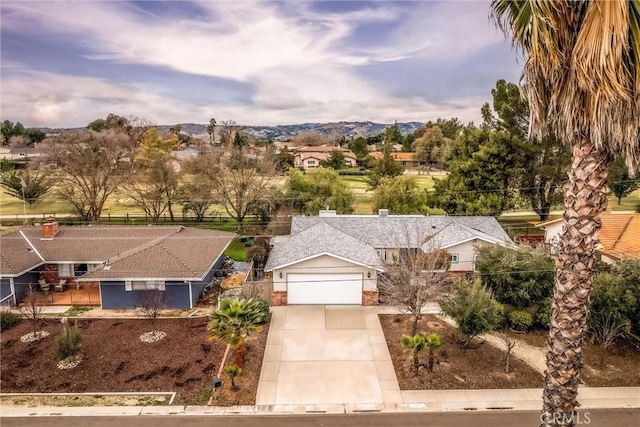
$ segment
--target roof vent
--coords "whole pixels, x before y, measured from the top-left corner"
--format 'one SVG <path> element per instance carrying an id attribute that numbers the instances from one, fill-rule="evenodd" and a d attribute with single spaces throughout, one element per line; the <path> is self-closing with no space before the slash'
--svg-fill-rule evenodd
<path id="1" fill-rule="evenodd" d="M 389 213 L 388 209 L 379 209 L 378 215 L 380 216 L 378 217 L 387 217 Z"/>
<path id="2" fill-rule="evenodd" d="M 320 210 L 319 212 L 319 216 L 322 217 L 333 217 L 337 216 L 337 211 L 335 210 L 331 210 L 328 209 L 324 210 Z"/>

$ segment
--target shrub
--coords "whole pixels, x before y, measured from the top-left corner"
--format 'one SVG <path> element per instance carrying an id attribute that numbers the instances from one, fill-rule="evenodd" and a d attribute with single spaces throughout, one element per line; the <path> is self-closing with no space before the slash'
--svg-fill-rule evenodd
<path id="1" fill-rule="evenodd" d="M 270 307 L 268 303 L 264 300 L 260 298 L 256 298 L 252 300 L 251 305 L 255 310 L 259 312 L 259 316 L 258 322 L 259 324 L 266 323 L 270 318 Z"/>
<path id="2" fill-rule="evenodd" d="M 525 332 L 532 326 L 533 322 L 533 318 L 531 314 L 525 311 L 519 310 L 512 310 L 508 316 L 510 327 L 517 331 Z"/>
<path id="3" fill-rule="evenodd" d="M 66 317 L 62 319 L 63 326 L 63 330 L 57 341 L 57 353 L 60 360 L 65 359 L 68 357 L 77 355 L 80 350 L 82 342 L 82 337 L 80 332 L 77 327 L 77 319 L 73 326 L 70 325 Z"/>
<path id="4" fill-rule="evenodd" d="M 542 305 L 539 309 L 538 314 L 537 312 L 536 318 L 537 324 L 546 329 L 550 328 L 550 322 L 552 310 L 551 307 L 551 299 L 547 299 Z"/>
<path id="5" fill-rule="evenodd" d="M 0 310 L 0 331 L 5 331 L 18 324 L 23 319 L 20 315 L 13 312 L 8 311 L 4 310 Z"/>
<path id="6" fill-rule="evenodd" d="M 552 296 L 555 270 L 554 262 L 550 255 L 541 248 L 533 250 L 528 246 L 520 246 L 516 250 L 498 245 L 485 245 L 477 248 L 476 266 L 481 275 L 483 284 L 493 291 L 496 300 L 503 304 L 508 304 L 518 307 L 524 307 L 534 304 L 540 304 Z"/>
<path id="7" fill-rule="evenodd" d="M 625 259 L 621 261 L 613 267 L 610 273 L 599 273 L 595 277 L 590 299 L 590 306 L 591 318 L 596 315 L 613 316 L 618 323 L 630 322 L 633 331 L 640 332 L 640 260 Z"/>
<path id="8" fill-rule="evenodd" d="M 453 294 L 445 299 L 442 303 L 442 308 L 445 313 L 455 319 L 458 324 L 458 329 L 465 337 L 464 346 L 468 345 L 474 337 L 493 330 L 500 324 L 503 316 L 503 306 L 495 300 L 490 290 L 483 285 L 480 280 L 476 278 L 470 283 L 462 279 L 453 285 Z"/>

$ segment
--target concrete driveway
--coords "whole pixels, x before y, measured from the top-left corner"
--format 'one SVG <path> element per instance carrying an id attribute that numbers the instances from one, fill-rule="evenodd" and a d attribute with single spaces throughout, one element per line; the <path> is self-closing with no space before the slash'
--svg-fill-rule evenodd
<path id="1" fill-rule="evenodd" d="M 269 405 L 306 404 L 311 405 L 401 403 L 402 398 L 375 307 L 339 306 L 288 306 L 272 308 L 272 317 L 256 399 L 256 405 Z"/>

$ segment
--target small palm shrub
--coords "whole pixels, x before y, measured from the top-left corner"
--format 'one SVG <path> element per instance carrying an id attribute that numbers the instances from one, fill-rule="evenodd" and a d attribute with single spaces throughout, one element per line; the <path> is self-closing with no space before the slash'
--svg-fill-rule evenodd
<path id="1" fill-rule="evenodd" d="M 402 335 L 400 342 L 402 347 L 407 355 L 410 357 L 413 373 L 417 376 L 420 364 L 419 359 L 419 353 L 423 351 L 426 347 L 426 339 L 425 334 L 417 333 L 412 336 L 406 335 Z"/>
<path id="2" fill-rule="evenodd" d="M 22 320 L 21 316 L 13 312 L 8 311 L 4 310 L 0 310 L 0 331 L 5 331 L 18 324 Z"/>
<path id="3" fill-rule="evenodd" d="M 425 344 L 429 352 L 428 369 L 431 373 L 433 371 L 435 360 L 435 352 L 443 343 L 442 337 L 436 333 L 431 333 L 425 336 Z"/>
<path id="4" fill-rule="evenodd" d="M 508 314 L 509 323 L 512 329 L 519 332 L 525 332 L 532 326 L 533 322 L 533 318 L 531 314 L 525 311 L 519 310 L 513 310 Z"/>
<path id="5" fill-rule="evenodd" d="M 236 390 L 238 389 L 234 379 L 241 375 L 242 371 L 242 369 L 239 365 L 231 364 L 233 365 L 229 365 L 225 370 L 225 373 L 230 377 L 231 383 L 231 389 L 235 391 Z"/>
<path id="6" fill-rule="evenodd" d="M 251 304 L 254 309 L 261 314 L 258 319 L 258 323 L 262 324 L 267 322 L 270 318 L 270 307 L 267 301 L 260 298 L 257 298 L 252 300 Z"/>
<path id="7" fill-rule="evenodd" d="M 82 342 L 82 336 L 77 326 L 77 319 L 73 326 L 70 325 L 66 317 L 62 319 L 63 326 L 63 330 L 57 341 L 57 354 L 60 360 L 62 360 L 78 354 L 80 350 Z"/>

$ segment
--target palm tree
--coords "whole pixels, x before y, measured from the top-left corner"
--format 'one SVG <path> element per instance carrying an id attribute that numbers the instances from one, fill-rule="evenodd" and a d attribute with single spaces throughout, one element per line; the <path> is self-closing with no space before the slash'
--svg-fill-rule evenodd
<path id="1" fill-rule="evenodd" d="M 418 375 L 419 365 L 420 367 L 419 358 L 419 353 L 423 351 L 426 347 L 426 343 L 425 334 L 418 333 L 412 336 L 402 335 L 400 342 L 406 353 L 410 355 L 412 363 L 412 367 L 415 375 Z"/>
<path id="2" fill-rule="evenodd" d="M 236 390 L 238 389 L 235 382 L 235 378 L 241 375 L 242 371 L 242 369 L 239 365 L 231 364 L 233 365 L 229 365 L 225 370 L 225 373 L 230 377 L 231 383 L 231 389 L 235 391 Z"/>
<path id="3" fill-rule="evenodd" d="M 526 56 L 522 77 L 523 91 L 530 104 L 530 132 L 539 139 L 550 127 L 573 151 L 573 160 L 565 193 L 564 229 L 559 246 L 544 386 L 542 417 L 543 425 L 573 425 L 582 358 L 582 348 L 587 325 L 587 310 L 601 216 L 607 205 L 608 162 L 613 154 L 623 158 L 632 175 L 640 162 L 640 20 L 640 1 L 613 0 L 609 1 L 522 1 L 492 0 L 492 18 Z"/>
<path id="4" fill-rule="evenodd" d="M 425 340 L 425 345 L 429 353 L 428 368 L 430 372 L 433 372 L 433 369 L 435 361 L 435 350 L 442 345 L 442 339 L 440 335 L 436 333 L 431 333 L 424 336 Z"/>
<path id="5" fill-rule="evenodd" d="M 209 332 L 212 338 L 223 340 L 233 347 L 236 347 L 245 343 L 251 333 L 260 329 L 259 325 L 263 319 L 263 314 L 256 305 L 254 300 L 248 299 L 221 300 L 220 307 L 211 314 L 211 319 L 209 325 Z"/>

